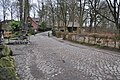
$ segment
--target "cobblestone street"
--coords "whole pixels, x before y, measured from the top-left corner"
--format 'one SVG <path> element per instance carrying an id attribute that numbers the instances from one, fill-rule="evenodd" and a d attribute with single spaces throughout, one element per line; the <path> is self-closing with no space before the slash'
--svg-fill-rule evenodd
<path id="1" fill-rule="evenodd" d="M 31 36 L 30 40 L 31 42 L 31 44 L 27 45 L 10 45 L 11 49 L 13 50 L 16 68 L 17 72 L 20 77 L 21 80 L 120 80 L 120 57 L 119 52 L 116 52 L 98 49 L 93 48 L 77 44 L 72 43 L 67 41 L 63 41 L 62 39 L 58 39 L 54 37 L 49 37 L 47 36 L 47 32 L 44 33 L 36 34 L 36 36 Z"/>

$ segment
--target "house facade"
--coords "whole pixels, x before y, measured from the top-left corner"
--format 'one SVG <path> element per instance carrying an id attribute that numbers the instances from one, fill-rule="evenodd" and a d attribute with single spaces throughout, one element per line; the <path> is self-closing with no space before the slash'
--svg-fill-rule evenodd
<path id="1" fill-rule="evenodd" d="M 38 20 L 39 19 L 34 19 L 30 17 L 28 17 L 28 26 L 31 26 L 33 30 L 38 30 L 38 25 L 39 27 Z"/>

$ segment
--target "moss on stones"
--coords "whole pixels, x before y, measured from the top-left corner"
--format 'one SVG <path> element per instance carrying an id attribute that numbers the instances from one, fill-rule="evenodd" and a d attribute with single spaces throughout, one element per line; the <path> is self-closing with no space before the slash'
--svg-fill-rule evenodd
<path id="1" fill-rule="evenodd" d="M 12 55 L 11 52 L 12 51 L 8 48 L 10 47 L 4 46 L 2 50 L 1 55 L 3 57 L 7 56 Z"/>
<path id="2" fill-rule="evenodd" d="M 8 57 L 3 57 L 0 59 L 0 63 L 1 62 L 3 67 L 14 67 L 14 63 L 12 59 L 10 58 L 12 57 L 6 56 Z"/>
<path id="3" fill-rule="evenodd" d="M 4 68 L 0 68 L 0 79 L 3 80 L 19 80 L 19 79 L 16 74 L 15 71 L 16 70 L 12 67 L 2 67 Z"/>
<path id="4" fill-rule="evenodd" d="M 6 46 L 0 45 L 0 50 L 1 48 L 0 55 L 0 80 L 20 80 L 17 76 L 15 68 L 13 56 L 12 58 L 11 54 L 12 56 L 12 52 L 10 48 Z"/>

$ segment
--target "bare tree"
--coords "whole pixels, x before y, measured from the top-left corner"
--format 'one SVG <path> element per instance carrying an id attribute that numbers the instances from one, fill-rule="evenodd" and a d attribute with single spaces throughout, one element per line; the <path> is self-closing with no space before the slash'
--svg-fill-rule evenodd
<path id="1" fill-rule="evenodd" d="M 48 16 L 51 16 L 52 22 L 52 31 L 54 29 L 55 23 L 55 2 L 54 2 L 51 0 L 46 0 L 48 1 L 49 9 L 50 12 L 48 13 L 52 14 Z"/>
<path id="2" fill-rule="evenodd" d="M 0 0 L 0 5 L 3 9 L 3 20 L 7 19 L 6 18 L 7 11 L 8 9 L 10 4 L 10 0 Z"/>
<path id="3" fill-rule="evenodd" d="M 28 20 L 27 19 L 30 14 L 29 11 L 30 13 L 30 4 L 29 0 L 24 0 L 24 28 L 27 27 L 28 27 Z"/>
<path id="4" fill-rule="evenodd" d="M 60 16 L 61 16 L 60 13 L 61 12 L 60 9 L 58 2 L 58 0 L 57 1 L 57 5 L 56 9 L 57 21 L 58 31 L 60 28 L 60 19 L 61 21 Z"/>
<path id="5" fill-rule="evenodd" d="M 120 17 L 119 13 L 120 14 L 120 11 L 119 10 L 120 10 L 120 1 L 117 0 L 114 0 L 112 1 L 112 0 L 106 0 L 106 3 L 107 3 L 108 7 L 109 10 L 108 11 L 110 11 L 111 17 L 110 18 L 105 15 L 104 14 L 99 12 L 99 10 L 98 10 L 93 6 L 93 2 L 91 0 L 89 0 L 90 1 L 92 7 L 98 15 L 99 14 L 101 16 L 106 19 L 112 22 L 116 25 L 116 27 L 118 29 L 118 33 L 120 34 L 120 23 L 119 23 L 119 17 Z M 112 17 L 112 18 L 111 18 Z"/>
<path id="6" fill-rule="evenodd" d="M 24 26 L 23 25 L 23 0 L 18 0 L 19 2 L 19 7 L 20 19 L 20 27 Z"/>
<path id="7" fill-rule="evenodd" d="M 10 13 L 11 17 L 11 21 L 13 18 L 13 16 L 17 10 L 17 9 L 16 5 L 17 7 L 17 2 L 12 2 L 11 0 L 10 5 L 8 9 Z"/>
<path id="8" fill-rule="evenodd" d="M 43 22 L 44 21 L 45 11 L 45 2 L 43 0 L 41 1 L 42 0 L 37 0 L 37 4 L 38 2 L 37 7 L 37 12 L 40 20 L 39 21 Z"/>
<path id="9" fill-rule="evenodd" d="M 58 2 L 57 2 L 60 8 L 60 10 L 61 14 L 60 12 L 62 23 L 63 21 L 64 33 L 65 33 L 63 37 L 63 39 L 66 39 L 66 35 L 67 27 L 67 22 L 68 18 L 67 20 L 68 10 L 68 3 L 67 2 L 69 1 L 65 0 L 58 0 Z"/>
<path id="10" fill-rule="evenodd" d="M 68 24 L 70 20 L 71 23 L 72 21 L 72 33 L 73 31 L 74 24 L 75 20 L 76 14 L 76 9 L 77 5 L 76 7 L 77 4 L 75 0 L 73 0 L 68 3 L 69 9 L 68 11 L 69 15 L 69 19 Z"/>
<path id="11" fill-rule="evenodd" d="M 94 10 L 98 10 L 102 12 L 103 12 L 103 8 L 102 7 L 104 4 L 100 2 L 102 1 L 98 0 L 93 0 L 91 1 L 90 2 L 89 6 L 90 12 L 89 10 L 90 19 L 90 23 L 89 28 L 90 26 L 90 33 L 91 31 L 91 27 L 94 26 L 94 32 L 97 32 L 97 30 L 96 30 L 98 26 L 101 22 L 103 18 Z M 92 2 L 92 7 L 91 5 Z M 93 9 L 93 7 L 94 7 L 94 8 Z"/>
<path id="12" fill-rule="evenodd" d="M 78 9 L 77 14 L 79 18 L 78 17 L 79 20 L 79 24 L 82 31 L 83 24 L 87 18 L 87 12 L 85 6 L 86 8 L 87 0 L 77 0 L 78 4 L 77 8 L 78 6 Z"/>

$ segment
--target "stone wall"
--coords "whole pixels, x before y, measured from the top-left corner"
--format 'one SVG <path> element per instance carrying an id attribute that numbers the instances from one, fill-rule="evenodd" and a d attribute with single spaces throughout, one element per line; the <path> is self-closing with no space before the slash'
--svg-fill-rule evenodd
<path id="1" fill-rule="evenodd" d="M 103 34 L 95 33 L 91 33 L 87 34 L 89 33 L 83 34 L 71 33 L 67 33 L 66 38 L 67 40 L 80 42 L 90 44 L 102 46 L 104 46 L 116 48 L 120 48 L 120 43 L 119 45 L 120 41 L 120 35 L 110 34 Z M 59 33 L 59 37 L 63 36 L 63 32 L 62 35 L 60 32 L 56 32 Z"/>

